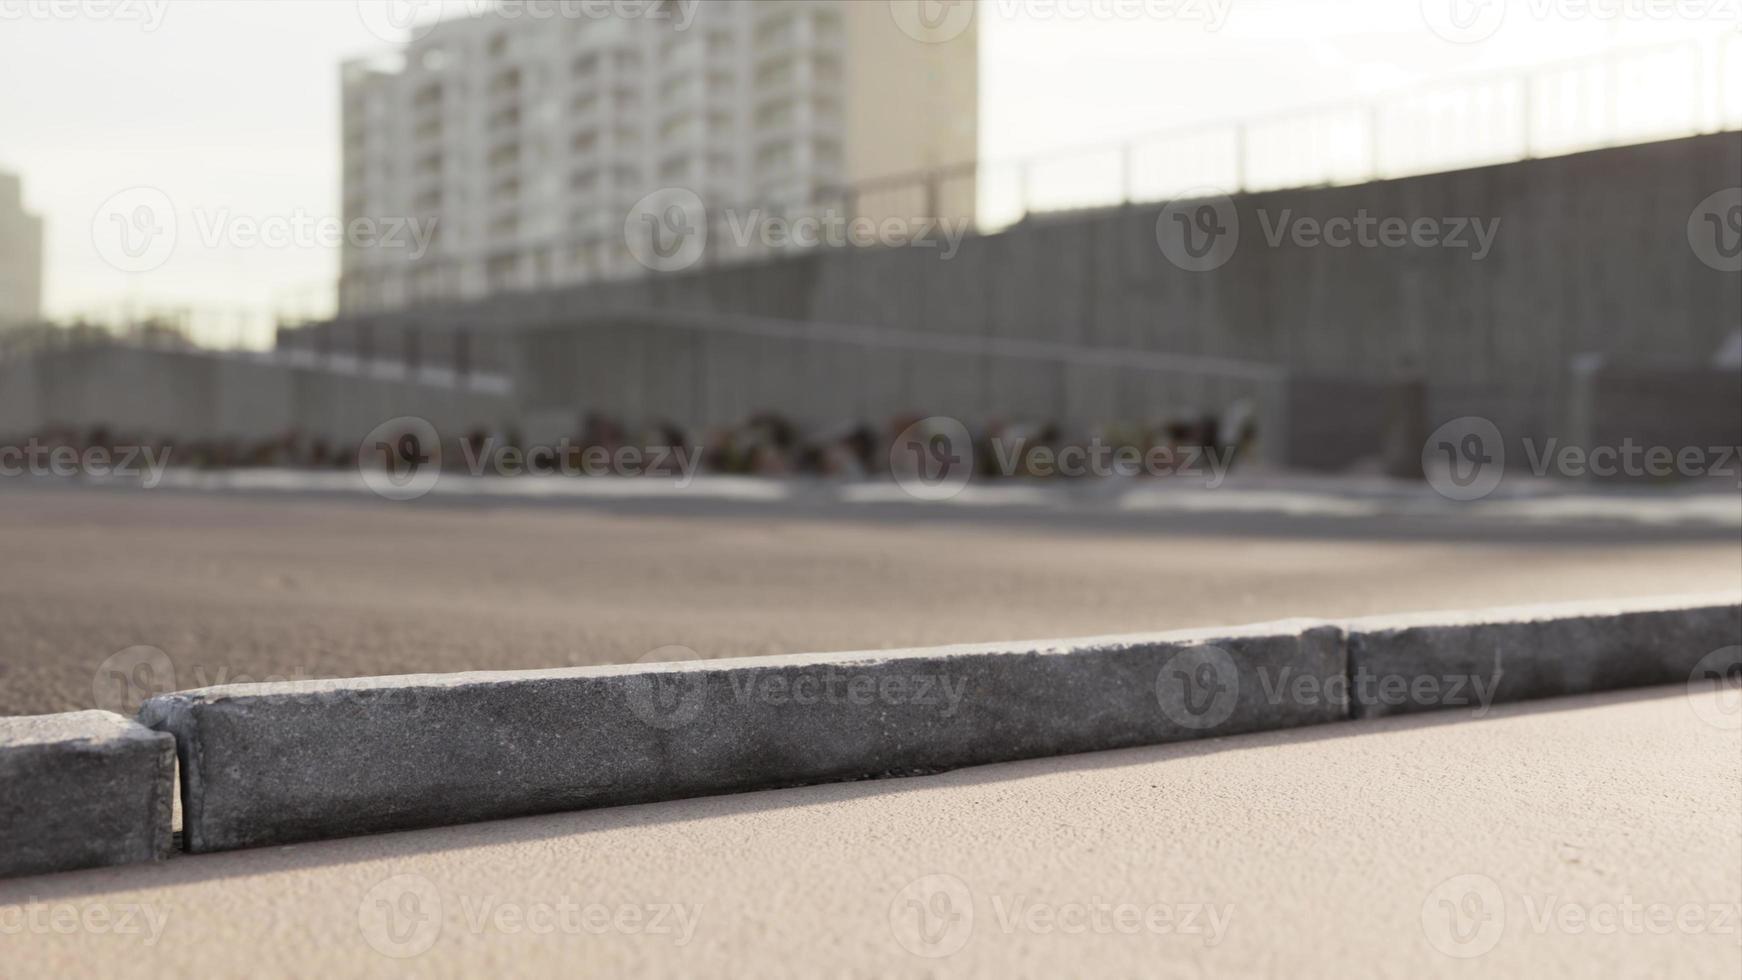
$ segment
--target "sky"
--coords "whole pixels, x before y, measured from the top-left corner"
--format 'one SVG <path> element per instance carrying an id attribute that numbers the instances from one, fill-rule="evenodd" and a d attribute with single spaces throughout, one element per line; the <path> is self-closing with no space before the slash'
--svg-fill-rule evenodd
<path id="1" fill-rule="evenodd" d="M 300 233 L 287 242 L 233 241 L 237 218 L 282 226 L 334 219 L 339 210 L 338 65 L 344 58 L 389 50 L 400 33 L 392 26 L 404 0 L 255 0 L 0 0 L 0 170 L 23 174 L 26 207 L 46 220 L 45 304 L 51 317 L 109 316 L 129 308 L 181 306 L 238 331 L 264 331 L 274 310 L 319 312 L 330 305 L 338 248 Z M 1730 77 L 1742 88 L 1742 0 L 982 0 L 976 11 L 981 39 L 980 158 L 1002 162 L 1187 126 L 1370 99 L 1413 87 L 1692 38 L 1709 52 L 1729 51 Z M 196 218 L 179 229 L 174 254 L 150 272 L 131 272 L 106 259 L 93 240 L 92 223 L 119 194 L 141 186 L 159 189 Z M 479 0 L 444 0 L 447 16 L 465 16 Z"/>

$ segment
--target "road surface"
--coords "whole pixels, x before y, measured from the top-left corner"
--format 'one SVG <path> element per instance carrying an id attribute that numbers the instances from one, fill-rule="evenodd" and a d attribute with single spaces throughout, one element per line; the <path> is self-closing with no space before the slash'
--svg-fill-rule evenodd
<path id="1" fill-rule="evenodd" d="M 958 642 L 1067 637 L 1236 624 L 1296 616 L 1323 617 L 1642 595 L 1742 590 L 1742 533 L 1733 528 L 1591 523 L 1541 526 L 1444 517 L 1343 519 L 1315 515 L 1069 512 L 1025 508 L 762 506 L 687 500 L 617 503 L 388 502 L 364 495 L 236 494 L 37 486 L 6 482 L 0 488 L 0 714 L 35 714 L 98 707 L 129 711 L 145 694 L 226 682 L 630 662 L 675 645 L 708 657 L 892 648 Z"/>

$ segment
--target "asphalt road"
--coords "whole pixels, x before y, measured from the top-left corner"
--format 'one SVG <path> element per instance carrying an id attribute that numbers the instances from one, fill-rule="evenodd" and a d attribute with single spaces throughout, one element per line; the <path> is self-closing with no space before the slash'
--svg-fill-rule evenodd
<path id="1" fill-rule="evenodd" d="M 1455 509 L 1440 518 L 1339 518 L 1320 515 L 1147 513 L 983 507 L 861 507 L 696 501 L 531 503 L 460 500 L 393 503 L 364 495 L 242 494 L 0 485 L 0 714 L 34 714 L 94 707 L 128 710 L 146 693 L 226 682 L 628 662 L 676 644 L 706 657 L 851 650 L 1216 626 L 1296 616 L 1334 616 L 1672 593 L 1742 590 L 1742 539 L 1735 528 L 1583 523 L 1533 525 L 1468 519 Z"/>
<path id="2" fill-rule="evenodd" d="M 169 862 L 0 882 L 0 975 L 35 976 L 697 976 L 1518 977 L 1736 977 L 1742 974 L 1742 744 L 1736 695 L 1668 688 L 1505 706 L 1482 718 L 1450 712 L 983 767 L 920 778 L 842 784 L 572 813 L 268 849 L 172 858 Z"/>

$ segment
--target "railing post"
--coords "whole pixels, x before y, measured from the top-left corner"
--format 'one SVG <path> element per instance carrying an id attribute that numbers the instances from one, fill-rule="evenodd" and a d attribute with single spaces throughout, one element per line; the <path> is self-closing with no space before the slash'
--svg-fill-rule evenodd
<path id="1" fill-rule="evenodd" d="M 1235 169 L 1234 192 L 1241 193 L 1247 191 L 1247 125 L 1243 123 L 1237 123 L 1235 129 Z"/>
<path id="2" fill-rule="evenodd" d="M 1519 82 L 1521 91 L 1521 141 L 1520 158 L 1526 160 L 1533 159 L 1533 121 L 1534 111 L 1532 77 L 1528 72 L 1520 76 Z"/>
<path id="3" fill-rule="evenodd" d="M 1369 135 L 1370 179 L 1377 181 L 1381 178 L 1382 168 L 1381 157 L 1382 149 L 1380 111 L 1378 104 L 1374 103 L 1368 107 L 1367 111 Z"/>
<path id="4" fill-rule="evenodd" d="M 1618 56 L 1611 52 L 1605 59 L 1605 108 L 1608 145 L 1617 145 L 1621 142 L 1619 128 L 1619 76 L 1620 68 Z"/>
<path id="5" fill-rule="evenodd" d="M 1123 203 L 1128 205 L 1135 202 L 1135 191 L 1134 142 L 1127 141 L 1121 145 L 1121 194 Z"/>

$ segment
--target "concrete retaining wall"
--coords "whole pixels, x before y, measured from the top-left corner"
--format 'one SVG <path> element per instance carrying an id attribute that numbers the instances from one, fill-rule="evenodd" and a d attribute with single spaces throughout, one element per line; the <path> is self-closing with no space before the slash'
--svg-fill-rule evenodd
<path id="1" fill-rule="evenodd" d="M 1742 370 L 1731 368 L 1697 369 L 1655 369 L 1603 363 L 1593 360 L 1581 365 L 1573 374 L 1565 443 L 1587 450 L 1596 447 L 1680 447 L 1699 451 L 1708 462 L 1715 462 L 1710 477 L 1740 488 L 1738 471 L 1742 460 L 1725 456 L 1724 450 L 1742 447 Z M 1650 482 L 1651 474 L 1615 472 L 1605 478 L 1614 481 Z"/>
<path id="2" fill-rule="evenodd" d="M 966 241 L 948 261 L 933 249 L 828 249 L 762 262 L 345 320 L 282 334 L 281 345 L 307 349 L 395 351 L 411 346 L 435 359 L 461 335 L 468 358 L 511 371 L 530 411 L 601 412 L 726 426 L 764 409 L 820 425 L 913 412 L 1090 423 L 1145 421 L 1155 411 L 1215 412 L 1252 393 L 1220 372 L 1143 370 L 1073 358 L 1043 368 L 1031 360 L 955 355 L 906 343 L 830 345 L 810 336 L 751 339 L 720 330 L 698 339 L 695 320 L 710 317 L 880 328 L 891 335 L 992 344 L 1039 343 L 1100 354 L 1151 353 L 1380 386 L 1421 386 L 1411 405 L 1394 391 L 1363 403 L 1400 406 L 1367 430 L 1322 389 L 1312 399 L 1282 398 L 1263 411 L 1296 420 L 1295 431 L 1337 435 L 1301 453 L 1272 445 L 1271 457 L 1332 465 L 1387 451 L 1400 430 L 1424 432 L 1465 414 L 1487 417 L 1512 439 L 1562 437 L 1577 391 L 1568 366 L 1588 354 L 1682 370 L 1702 368 L 1742 323 L 1742 282 L 1704 263 L 1689 245 L 1688 223 L 1698 204 L 1742 174 L 1742 134 L 1727 133 L 1345 187 L 1270 191 L 1234 199 L 1241 237 L 1231 261 L 1210 272 L 1187 271 L 1169 262 L 1156 243 L 1160 204 L 1047 217 Z M 1266 238 L 1281 223 L 1363 216 L 1432 220 L 1470 246 L 1306 247 Z M 1683 445 L 1709 418 L 1678 429 L 1687 412 L 1650 407 L 1665 444 Z M 1496 237 L 1480 258 L 1464 218 L 1496 223 Z"/>
<path id="3" fill-rule="evenodd" d="M 451 434 L 500 425 L 516 416 L 515 404 L 505 392 L 481 391 L 466 385 L 425 382 L 413 377 L 335 371 L 260 358 L 200 351 L 156 350 L 116 345 L 41 353 L 0 364 L 0 438 L 16 438 L 58 426 L 82 432 L 95 428 L 175 441 L 270 438 L 292 433 L 350 446 L 381 422 L 400 415 L 420 415 Z"/>
<path id="4" fill-rule="evenodd" d="M 637 425 L 670 420 L 696 435 L 762 411 L 777 412 L 806 426 L 828 427 L 854 421 L 882 422 L 899 414 L 950 415 L 974 424 L 1003 418 L 1055 420 L 1072 427 L 1185 417 L 1247 401 L 1255 412 L 1283 412 L 1288 398 L 1289 373 L 1273 367 L 1132 350 L 1089 350 L 1035 341 L 1019 342 L 762 318 L 668 314 L 621 314 L 521 332 L 512 373 L 521 380 L 515 396 L 528 415 L 569 418 L 571 427 L 587 412 L 603 412 Z M 1349 419 L 1372 414 L 1371 403 L 1346 406 Z M 1279 414 L 1268 431 L 1284 432 Z"/>
<path id="5" fill-rule="evenodd" d="M 1285 366 L 1308 373 L 1381 380 L 1418 376 L 1430 387 L 1429 422 L 1469 413 L 1474 400 L 1506 430 L 1541 432 L 1557 423 L 1566 402 L 1564 370 L 1574 356 L 1594 352 L 1625 359 L 1647 357 L 1685 366 L 1703 364 L 1742 323 L 1742 294 L 1736 275 L 1706 266 L 1689 246 L 1687 226 L 1694 209 L 1714 191 L 1735 186 L 1742 171 L 1742 134 L 1727 133 L 1345 187 L 1276 191 L 1237 198 L 1241 243 L 1230 262 L 1211 272 L 1186 271 L 1168 262 L 1155 242 L 1161 205 L 1144 205 L 1024 223 L 1000 234 L 968 239 L 947 262 L 931 249 L 825 250 L 773 261 L 349 320 L 285 337 L 284 343 L 308 347 L 365 333 L 389 349 L 404 330 L 465 331 L 490 346 L 516 328 L 578 322 L 607 311 L 741 314 L 811 322 L 868 325 L 926 333 L 1197 355 Z M 1476 217 L 1499 225 L 1487 255 L 1459 247 L 1339 248 L 1268 244 L 1265 231 L 1283 220 L 1349 218 L 1361 215 L 1444 221 Z M 721 374 L 716 382 L 754 392 L 753 377 Z"/>

